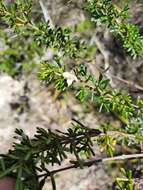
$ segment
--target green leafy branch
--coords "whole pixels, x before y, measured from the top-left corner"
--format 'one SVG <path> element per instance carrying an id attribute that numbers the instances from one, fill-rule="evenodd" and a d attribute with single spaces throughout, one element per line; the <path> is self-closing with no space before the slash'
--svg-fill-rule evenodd
<path id="1" fill-rule="evenodd" d="M 62 161 L 67 158 L 67 153 L 74 153 L 77 161 L 76 162 L 77 167 L 82 167 L 82 162 L 80 157 L 80 153 L 84 151 L 85 153 L 90 154 L 94 154 L 92 147 L 91 137 L 98 136 L 101 132 L 96 129 L 90 129 L 85 127 L 83 128 L 78 124 L 74 124 L 73 129 L 69 128 L 67 132 L 59 132 L 61 131 L 53 132 L 50 130 L 47 131 L 39 127 L 33 139 L 29 139 L 29 137 L 21 130 L 16 129 L 17 136 L 14 138 L 19 139 L 20 143 L 14 143 L 13 148 L 7 155 L 1 155 L 0 170 L 0 177 L 7 175 L 12 176 L 16 178 L 16 187 L 19 187 L 21 183 L 21 190 L 29 189 L 32 190 L 42 189 L 43 185 L 43 180 L 50 176 L 53 182 L 53 174 L 57 172 L 50 172 L 47 168 L 48 165 L 61 164 Z M 46 172 L 46 174 L 37 174 L 42 172 Z"/>
<path id="2" fill-rule="evenodd" d="M 30 139 L 21 129 L 16 129 L 16 134 L 15 138 L 20 142 L 13 143 L 13 149 L 9 150 L 9 153 L 5 155 L 1 154 L 0 161 L 0 176 L 1 178 L 6 175 L 14 177 L 16 180 L 16 189 L 20 188 L 22 190 L 33 190 L 42 189 L 46 179 L 50 177 L 52 182 L 53 190 L 56 188 L 54 176 L 56 173 L 74 168 L 80 168 L 89 167 L 95 164 L 102 162 L 121 160 L 128 159 L 134 159 L 138 158 L 143 157 L 143 155 L 141 154 L 125 155 L 117 156 L 110 158 L 99 158 L 97 155 L 96 157 L 92 147 L 94 146 L 92 138 L 97 139 L 103 137 L 104 133 L 97 129 L 89 128 L 85 126 L 78 121 L 74 120 L 73 127 L 68 129 L 67 132 L 62 132 L 58 130 L 54 132 L 50 130 L 46 131 L 47 130 L 41 128 L 37 128 L 37 132 L 34 137 L 35 138 Z M 54 165 L 56 164 L 61 165 L 62 161 L 68 158 L 68 153 L 74 153 L 75 159 L 71 161 L 68 166 L 63 166 L 55 170 L 50 171 L 48 168 L 49 165 Z M 115 131 L 114 135 L 117 133 Z"/>
<path id="3" fill-rule="evenodd" d="M 46 22 L 42 21 L 37 24 L 34 23 L 30 15 L 31 10 L 32 6 L 32 1 L 30 0 L 27 2 L 20 1 L 16 0 L 15 2 L 8 5 L 1 1 L 0 4 L 0 17 L 3 18 L 10 27 L 13 28 L 14 32 L 15 32 L 22 36 L 28 33 L 29 33 L 33 40 L 37 42 L 38 47 L 44 46 L 45 44 L 46 48 L 53 48 L 59 52 L 61 49 L 61 54 L 63 51 L 63 57 L 64 55 L 68 55 L 71 57 L 79 56 L 78 53 L 86 48 L 79 38 L 75 36 L 73 37 L 70 29 L 68 28 L 54 27 L 53 29 L 49 24 L 49 22 Z"/>
<path id="4" fill-rule="evenodd" d="M 134 58 L 143 54 L 143 37 L 140 35 L 138 26 L 134 25 L 135 24 L 128 23 L 127 24 L 126 19 L 129 15 L 128 13 L 128 9 L 129 9 L 127 5 L 122 9 L 121 9 L 110 0 L 89 0 L 86 7 L 85 8 L 90 14 L 93 18 L 95 22 L 99 21 L 102 23 L 106 24 L 110 31 L 120 38 L 123 43 L 123 47 L 127 49 L 127 51 L 131 53 L 131 54 Z"/>
<path id="5" fill-rule="evenodd" d="M 111 89 L 109 83 L 109 79 L 108 79 L 101 74 L 98 80 L 87 70 L 86 66 L 82 65 L 77 66 L 71 71 L 65 71 L 65 68 L 57 65 L 51 64 L 47 62 L 43 62 L 41 66 L 41 69 L 39 73 L 39 79 L 46 82 L 46 84 L 52 83 L 58 90 L 62 90 L 74 89 L 76 98 L 81 102 L 92 101 L 93 104 L 98 105 L 99 109 L 99 112 L 102 112 L 102 110 L 108 112 L 112 112 L 118 115 L 124 124 L 129 125 L 127 124 L 132 123 L 135 118 L 141 119 L 140 122 L 142 122 L 142 101 L 140 98 L 134 103 L 131 97 L 131 96 L 116 89 L 115 90 Z"/>

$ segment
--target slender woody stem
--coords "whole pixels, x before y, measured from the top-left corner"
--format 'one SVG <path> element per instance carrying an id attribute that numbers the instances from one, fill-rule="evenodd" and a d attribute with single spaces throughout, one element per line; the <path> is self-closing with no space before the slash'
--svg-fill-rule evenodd
<path id="1" fill-rule="evenodd" d="M 135 154 L 121 155 L 113 157 L 101 158 L 97 158 L 93 157 L 92 159 L 89 159 L 82 161 L 83 166 L 86 167 L 90 167 L 95 164 L 101 163 L 102 161 L 102 163 L 112 161 L 112 162 L 120 160 L 124 160 L 133 159 L 143 158 L 143 153 L 139 154 Z M 46 173 L 38 176 L 40 177 L 44 177 L 46 175 L 47 177 L 51 175 L 53 175 L 60 172 L 75 168 L 77 168 L 77 163 L 76 161 L 72 161 L 73 164 L 72 164 L 68 166 L 63 167 L 50 171 L 48 174 Z"/>

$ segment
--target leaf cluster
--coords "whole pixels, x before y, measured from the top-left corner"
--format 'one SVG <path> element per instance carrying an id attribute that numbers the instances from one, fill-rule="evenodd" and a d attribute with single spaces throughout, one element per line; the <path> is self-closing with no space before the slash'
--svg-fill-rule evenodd
<path id="1" fill-rule="evenodd" d="M 38 61 L 35 60 L 35 57 L 40 58 L 43 54 L 43 50 L 39 48 L 35 42 L 33 41 L 31 41 L 29 34 L 25 34 L 22 38 L 19 36 L 13 36 L 9 35 L 6 31 L 0 30 L 0 38 L 2 41 L 3 48 L 2 49 L 0 53 L 0 71 L 4 72 L 13 77 L 19 76 L 32 70 L 35 68 Z M 26 40 L 26 44 L 25 42 Z"/>
<path id="2" fill-rule="evenodd" d="M 12 176 L 16 178 L 16 189 L 23 190 L 33 190 L 42 189 L 44 183 L 47 177 L 51 177 L 53 182 L 53 175 L 59 171 L 50 171 L 47 169 L 49 165 L 54 165 L 56 164 L 61 165 L 62 161 L 68 157 L 68 153 L 73 153 L 75 156 L 75 163 L 74 167 L 78 167 L 82 168 L 82 157 L 83 153 L 89 155 L 93 155 L 94 153 L 92 148 L 93 144 L 91 140 L 92 137 L 100 135 L 101 131 L 96 129 L 91 129 L 82 126 L 78 123 L 73 123 L 73 128 L 69 128 L 67 132 L 62 132 L 57 130 L 56 132 L 51 131 L 50 129 L 47 131 L 41 128 L 37 128 L 37 132 L 32 140 L 20 129 L 16 129 L 16 134 L 15 138 L 20 142 L 13 143 L 13 149 L 9 151 L 9 153 L 5 155 L 1 155 L 0 162 L 0 177 L 7 175 Z M 54 190 L 54 184 L 53 187 Z"/>
<path id="3" fill-rule="evenodd" d="M 135 25 L 130 23 L 127 23 L 126 20 L 127 19 L 129 15 L 128 13 L 128 9 L 129 9 L 127 5 L 122 9 L 116 5 L 112 3 L 112 0 L 89 0 L 89 2 L 87 4 L 86 9 L 90 14 L 93 18 L 95 22 L 100 21 L 100 22 L 105 24 L 109 29 L 110 31 L 120 38 L 123 43 L 123 47 L 126 48 L 129 53 L 135 58 L 143 54 L 143 38 L 140 34 L 139 32 L 139 28 Z"/>

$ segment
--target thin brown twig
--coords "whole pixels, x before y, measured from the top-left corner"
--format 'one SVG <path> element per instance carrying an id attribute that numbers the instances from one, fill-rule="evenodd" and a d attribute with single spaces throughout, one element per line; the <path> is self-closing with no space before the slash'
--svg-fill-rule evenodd
<path id="1" fill-rule="evenodd" d="M 143 91 L 143 87 L 139 85 L 134 83 L 134 82 L 123 79 L 117 76 L 112 75 L 113 78 L 118 80 L 123 83 L 131 87 L 133 87 L 137 89 L 138 90 Z"/>
<path id="2" fill-rule="evenodd" d="M 102 158 L 98 158 L 94 157 L 91 159 L 89 159 L 82 161 L 82 166 L 85 167 L 90 167 L 95 164 L 107 162 L 112 162 L 110 161 L 114 162 L 116 161 L 123 160 L 134 159 L 143 158 L 143 153 L 138 153 L 140 154 L 135 154 L 121 155 L 112 157 Z M 63 167 L 56 169 L 44 174 L 38 176 L 41 177 L 53 175 L 57 173 L 71 169 L 77 168 L 78 166 L 77 167 L 77 163 L 76 161 L 72 161 L 72 164 L 68 166 Z"/>

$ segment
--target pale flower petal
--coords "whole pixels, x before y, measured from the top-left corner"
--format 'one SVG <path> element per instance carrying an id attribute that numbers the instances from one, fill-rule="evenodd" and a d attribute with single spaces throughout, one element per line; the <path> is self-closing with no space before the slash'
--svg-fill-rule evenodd
<path id="1" fill-rule="evenodd" d="M 77 77 L 73 74 L 75 73 L 69 72 L 64 72 L 63 75 L 64 78 L 67 79 L 67 83 L 69 87 L 72 83 L 74 82 L 72 81 L 78 81 Z"/>

